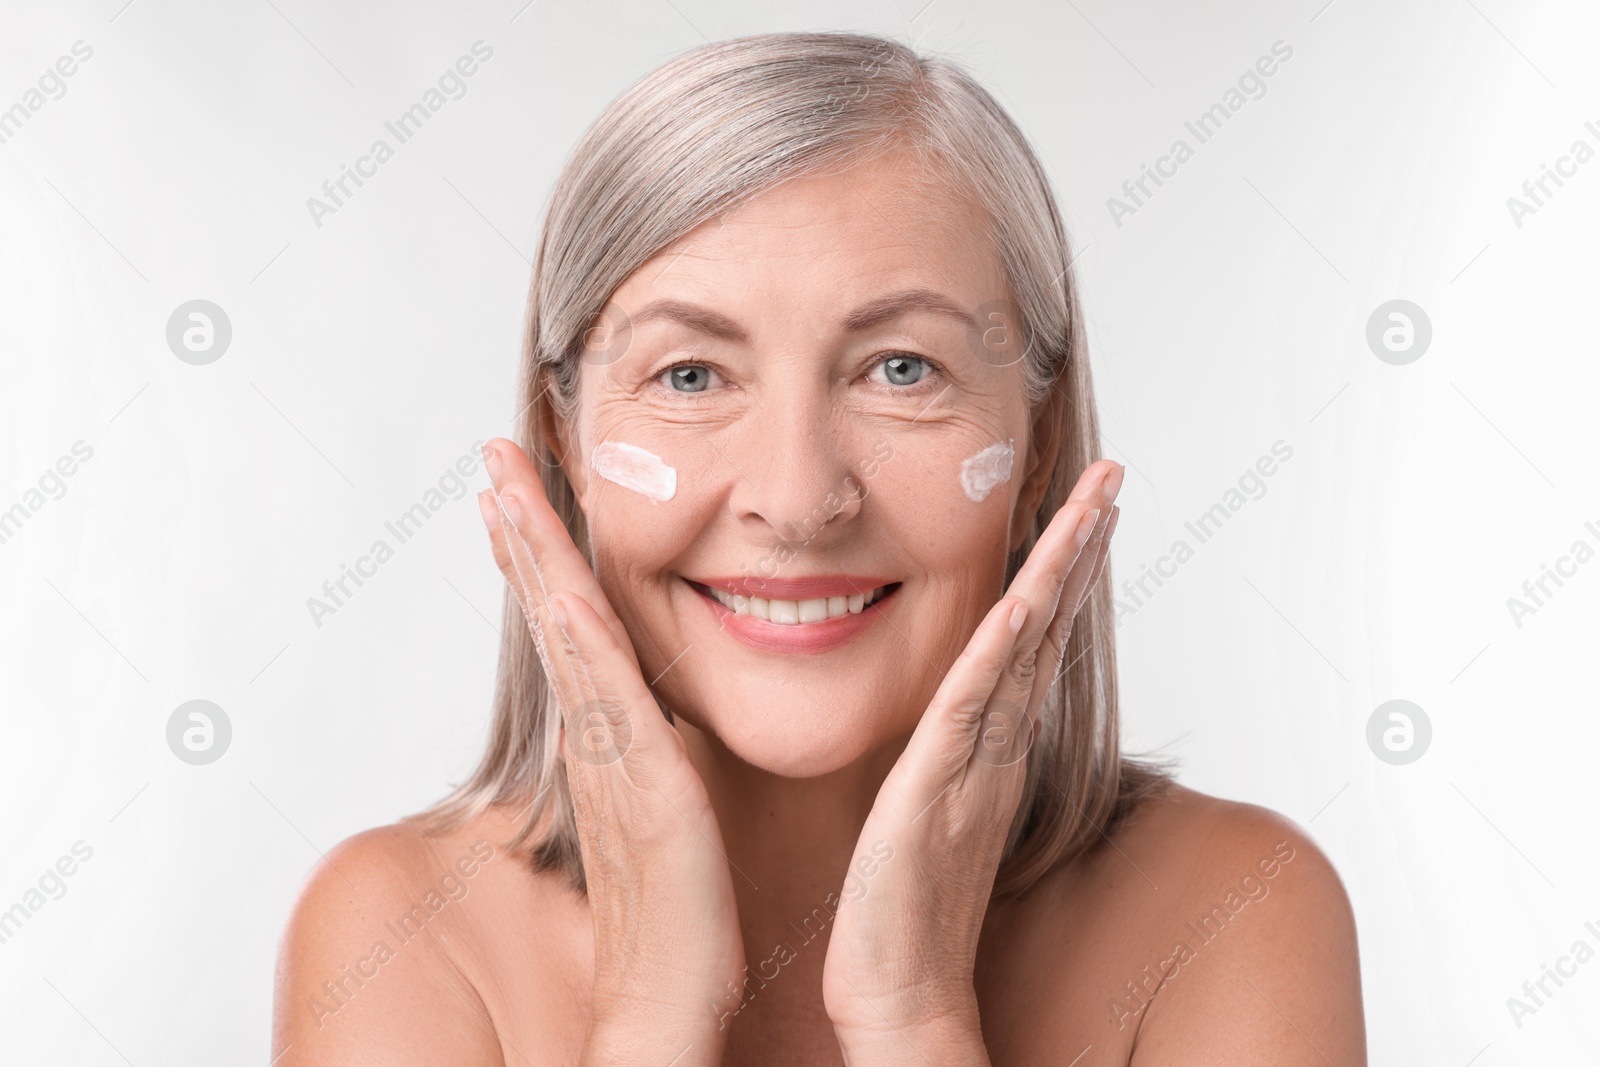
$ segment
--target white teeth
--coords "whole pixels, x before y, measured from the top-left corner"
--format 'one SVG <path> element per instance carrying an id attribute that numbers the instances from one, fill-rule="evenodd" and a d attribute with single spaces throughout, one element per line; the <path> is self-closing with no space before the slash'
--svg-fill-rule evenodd
<path id="1" fill-rule="evenodd" d="M 706 587 L 718 602 L 740 615 L 750 615 L 771 622 L 786 625 L 800 625 L 819 622 L 849 614 L 858 614 L 882 595 L 882 588 L 867 593 L 795 601 L 743 596 L 712 587 Z"/>

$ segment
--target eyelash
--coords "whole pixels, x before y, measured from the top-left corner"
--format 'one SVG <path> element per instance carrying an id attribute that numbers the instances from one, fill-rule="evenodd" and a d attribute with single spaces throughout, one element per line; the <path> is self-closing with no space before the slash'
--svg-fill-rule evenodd
<path id="1" fill-rule="evenodd" d="M 720 372 L 707 363 L 691 361 L 686 361 L 666 366 L 653 375 L 652 381 L 665 393 L 682 402 L 701 402 L 714 390 L 708 389 L 697 392 L 686 392 L 674 389 L 662 380 L 676 370 L 688 367 L 697 367 L 716 373 L 720 378 Z"/>
<path id="2" fill-rule="evenodd" d="M 887 387 L 898 393 L 911 394 L 923 391 L 934 383 L 934 378 L 944 376 L 944 370 L 940 364 L 928 357 L 914 353 L 902 351 L 890 351 L 879 354 L 869 368 L 869 374 L 877 369 L 890 359 L 899 358 L 914 359 L 927 365 L 928 371 L 921 379 L 909 386 L 895 386 L 890 383 Z"/>
<path id="3" fill-rule="evenodd" d="M 890 359 L 899 358 L 914 359 L 925 364 L 929 370 L 923 378 L 909 386 L 895 386 L 889 383 L 888 388 L 898 393 L 911 394 L 918 392 L 931 385 L 935 377 L 942 377 L 945 371 L 940 364 L 928 357 L 908 352 L 895 350 L 879 353 L 868 369 L 869 374 Z M 702 400 L 713 390 L 709 389 L 696 392 L 687 392 L 676 390 L 661 380 L 675 370 L 687 367 L 700 367 L 721 375 L 710 363 L 686 361 L 665 366 L 651 378 L 666 392 L 676 397 L 692 401 Z"/>

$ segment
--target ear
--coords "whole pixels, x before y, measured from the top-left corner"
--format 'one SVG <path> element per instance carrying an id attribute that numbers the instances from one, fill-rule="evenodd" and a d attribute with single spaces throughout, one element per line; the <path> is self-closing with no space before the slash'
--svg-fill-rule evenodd
<path id="1" fill-rule="evenodd" d="M 577 445 L 575 429 L 571 421 L 561 415 L 552 401 L 550 386 L 550 368 L 544 367 L 540 371 L 541 383 L 539 396 L 535 403 L 539 406 L 536 422 L 543 446 L 561 467 L 581 508 L 585 506 L 588 470 L 581 460 L 581 453 Z"/>
<path id="2" fill-rule="evenodd" d="M 1024 472 L 1011 522 L 1008 551 L 1014 553 L 1019 549 L 1024 538 L 1030 530 L 1054 475 L 1061 450 L 1065 443 L 1067 391 L 1065 383 L 1058 380 L 1043 403 L 1033 412 L 1028 446 L 1024 460 Z"/>

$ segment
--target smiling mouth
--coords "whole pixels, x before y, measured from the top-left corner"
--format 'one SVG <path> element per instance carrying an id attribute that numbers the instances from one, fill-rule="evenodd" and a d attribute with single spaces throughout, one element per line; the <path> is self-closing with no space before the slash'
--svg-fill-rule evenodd
<path id="1" fill-rule="evenodd" d="M 805 626 L 851 615 L 859 615 L 867 608 L 884 600 L 899 588 L 900 582 L 889 583 L 866 592 L 843 596 L 794 600 L 745 596 L 691 581 L 690 586 L 738 616 L 749 616 L 778 625 Z"/>

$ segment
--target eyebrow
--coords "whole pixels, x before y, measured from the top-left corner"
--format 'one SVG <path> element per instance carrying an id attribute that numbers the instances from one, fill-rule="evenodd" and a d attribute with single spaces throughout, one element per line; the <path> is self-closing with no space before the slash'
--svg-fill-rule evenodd
<path id="1" fill-rule="evenodd" d="M 874 298 L 849 313 L 840 324 L 846 332 L 861 332 L 913 311 L 929 311 L 953 317 L 971 329 L 977 330 L 978 326 L 973 316 L 941 293 L 927 288 L 914 288 L 892 292 Z M 712 337 L 736 343 L 748 343 L 748 334 L 735 321 L 720 313 L 693 303 L 672 299 L 658 299 L 645 305 L 630 319 L 634 328 L 658 320 L 671 321 Z"/>

